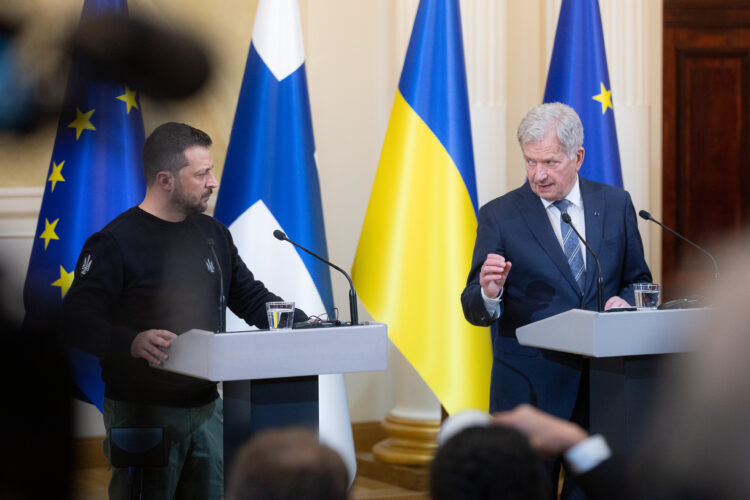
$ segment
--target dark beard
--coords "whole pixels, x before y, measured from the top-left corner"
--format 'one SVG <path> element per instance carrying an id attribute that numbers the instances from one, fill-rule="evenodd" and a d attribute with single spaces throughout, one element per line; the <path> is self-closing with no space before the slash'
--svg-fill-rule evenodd
<path id="1" fill-rule="evenodd" d="M 177 188 L 174 192 L 173 199 L 173 204 L 178 208 L 186 215 L 190 215 L 202 213 L 206 211 L 207 207 L 205 207 L 201 204 L 200 200 L 196 203 L 192 202 L 185 197 L 181 189 Z"/>

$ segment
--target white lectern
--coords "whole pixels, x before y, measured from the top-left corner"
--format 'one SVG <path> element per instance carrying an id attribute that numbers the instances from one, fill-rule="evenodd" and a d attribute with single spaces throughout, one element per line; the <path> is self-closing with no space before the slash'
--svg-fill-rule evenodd
<path id="1" fill-rule="evenodd" d="M 318 427 L 318 375 L 365 371 L 385 370 L 387 366 L 387 333 L 385 324 L 373 323 L 356 326 L 291 330 L 259 330 L 216 334 L 201 330 L 190 330 L 174 339 L 170 348 L 170 358 L 158 368 L 216 382 L 223 381 L 224 427 L 224 463 L 226 471 L 230 470 L 232 460 L 237 448 L 254 434 L 266 428 L 294 425 Z"/>
<path id="2" fill-rule="evenodd" d="M 650 417 L 654 394 L 665 362 L 679 353 L 693 352 L 700 334 L 708 332 L 715 309 L 695 309 L 611 312 L 601 313 L 583 310 L 571 310 L 516 329 L 519 344 L 581 355 L 589 358 L 589 426 L 591 431 L 604 434 L 612 448 L 618 451 L 632 451 L 639 432 Z"/>

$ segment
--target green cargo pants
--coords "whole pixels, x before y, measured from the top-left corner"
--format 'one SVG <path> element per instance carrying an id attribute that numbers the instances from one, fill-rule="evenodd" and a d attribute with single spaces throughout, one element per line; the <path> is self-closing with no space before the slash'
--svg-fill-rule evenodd
<path id="1" fill-rule="evenodd" d="M 195 499 L 208 500 L 223 498 L 223 401 L 219 398 L 206 405 L 194 408 L 183 408 L 163 406 L 144 405 L 105 398 L 103 404 L 104 425 L 107 430 L 114 427 L 164 427 L 166 431 L 168 462 L 165 468 L 145 468 L 143 472 L 144 494 L 143 498 L 147 500 Z M 114 500 L 127 500 L 131 497 L 127 468 L 114 468 L 109 487 L 109 497 Z M 110 458 L 107 439 L 104 443 L 105 457 Z"/>

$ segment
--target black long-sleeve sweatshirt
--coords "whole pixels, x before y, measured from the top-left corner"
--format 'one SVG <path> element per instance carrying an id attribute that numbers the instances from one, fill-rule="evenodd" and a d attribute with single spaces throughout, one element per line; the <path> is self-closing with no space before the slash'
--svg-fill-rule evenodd
<path id="1" fill-rule="evenodd" d="M 148 404 L 189 407 L 206 404 L 217 397 L 216 383 L 151 368 L 145 360 L 131 357 L 130 346 L 137 333 L 151 329 L 163 329 L 179 334 L 194 328 L 215 331 L 218 324 L 219 276 L 208 243 L 212 238 L 223 275 L 228 308 L 251 324 L 263 329 L 268 327 L 265 302 L 283 300 L 268 291 L 262 282 L 256 280 L 239 256 L 228 229 L 211 217 L 199 214 L 188 216 L 184 221 L 175 223 L 164 221 L 135 206 L 119 216 L 85 243 L 77 264 L 73 283 L 64 300 L 63 313 L 66 332 L 73 344 L 97 356 L 101 364 L 106 396 L 113 399 Z M 307 317 L 299 309 L 294 318 L 299 321 Z"/>

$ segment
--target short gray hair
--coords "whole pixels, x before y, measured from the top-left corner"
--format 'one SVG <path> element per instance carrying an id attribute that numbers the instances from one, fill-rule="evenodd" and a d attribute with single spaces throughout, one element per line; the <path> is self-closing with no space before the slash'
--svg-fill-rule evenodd
<path id="1" fill-rule="evenodd" d="M 521 146 L 527 143 L 540 142 L 554 127 L 558 139 L 562 145 L 567 155 L 571 160 L 575 159 L 578 149 L 582 147 L 584 138 L 583 126 L 579 117 L 573 108 L 563 103 L 556 102 L 542 104 L 529 111 L 520 123 L 517 132 L 517 138 Z"/>

